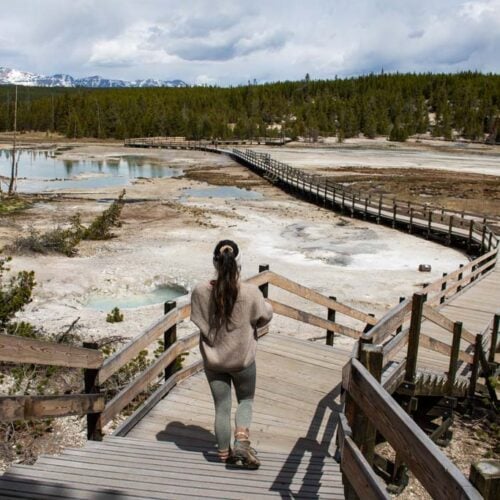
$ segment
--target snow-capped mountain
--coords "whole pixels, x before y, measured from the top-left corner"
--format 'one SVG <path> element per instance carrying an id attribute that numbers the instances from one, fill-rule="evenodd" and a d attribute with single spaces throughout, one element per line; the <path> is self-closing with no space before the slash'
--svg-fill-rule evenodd
<path id="1" fill-rule="evenodd" d="M 73 78 L 72 76 L 64 74 L 57 74 L 50 76 L 36 74 L 3 67 L 0 67 L 0 85 L 14 84 L 24 86 L 59 87 L 80 87 L 103 88 L 120 88 L 143 87 L 187 87 L 187 84 L 181 80 L 167 80 L 149 79 L 129 81 L 109 79 L 103 78 L 99 76 L 93 76 L 81 78 Z"/>

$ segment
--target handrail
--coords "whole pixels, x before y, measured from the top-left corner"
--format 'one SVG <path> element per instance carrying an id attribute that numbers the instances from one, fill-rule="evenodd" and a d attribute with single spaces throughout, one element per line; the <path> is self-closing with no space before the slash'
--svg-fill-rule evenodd
<path id="1" fill-rule="evenodd" d="M 347 336 L 357 339 L 361 336 L 362 332 L 358 331 L 335 322 L 330 321 L 312 314 L 281 303 L 274 300 L 268 299 L 268 302 L 272 305 L 274 313 L 299 321 L 328 330 L 334 331 Z"/>
<path id="2" fill-rule="evenodd" d="M 106 406 L 100 417 L 100 426 L 103 427 L 126 406 L 139 394 L 145 390 L 149 385 L 155 383 L 159 374 L 183 352 L 192 348 L 198 344 L 199 336 L 199 331 L 192 334 L 177 341 L 159 356 L 157 360 L 116 395 Z"/>
<path id="3" fill-rule="evenodd" d="M 427 304 L 424 304 L 423 309 L 423 316 L 431 322 L 452 333 L 454 326 L 454 322 L 438 311 Z M 462 328 L 462 338 L 471 344 L 475 344 L 475 336 L 470 332 L 464 328 Z"/>
<path id="4" fill-rule="evenodd" d="M 449 274 L 444 278 L 440 278 L 423 288 L 421 292 L 429 294 L 436 290 L 440 290 L 427 298 L 427 304 L 424 308 L 428 315 L 432 316 L 431 320 L 440 321 L 439 326 L 443 326 L 446 322 L 448 330 L 450 325 L 442 314 L 434 309 L 431 310 L 430 305 L 440 302 L 441 297 L 451 298 L 451 293 L 458 292 L 460 288 L 464 288 L 471 283 L 479 275 L 486 272 L 497 263 L 487 260 L 496 255 L 498 249 L 494 249 Z M 384 342 L 394 331 L 408 320 L 411 309 L 411 299 L 406 299 L 387 312 L 368 332 L 363 335 L 363 339 L 368 340 L 376 344 Z M 471 333 L 465 330 L 463 337 L 473 344 L 475 340 Z M 443 284 L 448 283 L 457 277 L 462 277 L 457 281 L 455 281 L 453 285 L 442 290 Z M 393 342 L 394 338 L 389 341 Z M 405 334 L 403 332 L 398 335 Z"/>
<path id="5" fill-rule="evenodd" d="M 356 309 L 341 303 L 339 301 L 329 298 L 310 288 L 306 287 L 273 272 L 270 272 L 270 283 L 275 286 L 308 300 L 351 317 L 372 325 L 378 323 L 376 318 Z"/>
<path id="6" fill-rule="evenodd" d="M 96 350 L 67 344 L 62 344 L 12 335 L 0 334 L 0 361 L 12 363 L 25 363 L 57 366 L 75 368 L 87 368 L 96 369 L 101 367 L 103 363 L 103 357 L 102 353 Z"/>
<path id="7" fill-rule="evenodd" d="M 139 354 L 140 351 L 144 349 L 161 336 L 165 331 L 181 321 L 189 317 L 191 310 L 191 305 L 187 304 L 179 308 L 174 309 L 161 318 L 139 335 L 111 356 L 107 358 L 99 372 L 99 384 L 103 384 L 108 378 Z"/>
<path id="8" fill-rule="evenodd" d="M 353 357 L 343 371 L 343 378 L 342 385 L 372 424 L 387 440 L 425 488 L 435 498 L 478 499 L 482 498 L 478 492 L 460 471 L 428 437 L 360 362 Z"/>
<path id="9" fill-rule="evenodd" d="M 105 408 L 105 399 L 104 395 L 98 394 L 72 394 L 68 395 L 32 396 L 0 396 L 0 422 L 6 422 L 18 420 L 28 420 L 33 419 L 61 417 L 99 413 Z"/>

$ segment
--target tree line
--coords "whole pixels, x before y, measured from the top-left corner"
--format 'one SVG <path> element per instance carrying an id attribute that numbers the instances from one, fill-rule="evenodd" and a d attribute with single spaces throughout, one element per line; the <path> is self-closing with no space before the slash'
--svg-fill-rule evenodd
<path id="1" fill-rule="evenodd" d="M 337 136 L 339 141 L 362 134 L 367 137 L 386 136 L 393 140 L 404 141 L 408 136 L 430 132 L 433 136 L 448 139 L 458 136 L 467 139 L 500 143 L 500 75 L 464 72 L 455 74 L 384 74 L 332 80 L 312 80 L 308 76 L 303 80 L 224 88 L 218 87 L 158 88 L 133 89 L 43 88 L 19 87 L 17 125 L 19 131 L 37 131 L 58 132 L 70 138 L 92 137 L 120 139 L 145 136 L 184 136 L 190 139 L 219 139 L 287 136 L 292 138 L 303 137 L 314 140 L 319 136 Z M 0 90 L 0 131 L 12 130 L 14 113 L 14 87 L 4 85 Z"/>

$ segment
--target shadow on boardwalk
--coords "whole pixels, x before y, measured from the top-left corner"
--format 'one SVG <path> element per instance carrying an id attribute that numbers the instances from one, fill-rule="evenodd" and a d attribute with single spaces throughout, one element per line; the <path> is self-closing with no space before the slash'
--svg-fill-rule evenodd
<path id="1" fill-rule="evenodd" d="M 290 499 L 306 497 L 310 498 L 316 496 L 318 499 L 325 462 L 333 459 L 330 450 L 336 433 L 338 422 L 338 415 L 341 410 L 341 404 L 334 401 L 340 396 L 341 388 L 340 382 L 334 389 L 323 397 L 318 404 L 305 437 L 299 438 L 284 463 L 270 490 L 279 492 L 282 498 Z M 292 492 L 291 485 L 294 477 L 297 473 L 302 462 L 309 462 L 299 491 Z M 323 435 L 319 437 L 319 431 L 326 415 L 327 419 Z M 307 492 L 301 490 L 307 484 Z M 311 455 L 306 458 L 306 453 Z"/>

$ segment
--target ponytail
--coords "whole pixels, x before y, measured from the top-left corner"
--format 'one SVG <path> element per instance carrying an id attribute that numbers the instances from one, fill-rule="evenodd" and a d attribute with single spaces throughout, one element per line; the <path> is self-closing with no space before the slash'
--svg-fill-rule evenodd
<path id="1" fill-rule="evenodd" d="M 212 287 L 210 303 L 210 327 L 218 330 L 224 325 L 228 328 L 231 322 L 231 317 L 238 295 L 239 288 L 238 285 L 240 270 L 239 262 L 240 260 L 240 254 L 239 249 L 235 242 L 228 240 L 221 240 L 214 249 L 213 262 L 217 272 L 217 277 Z"/>

